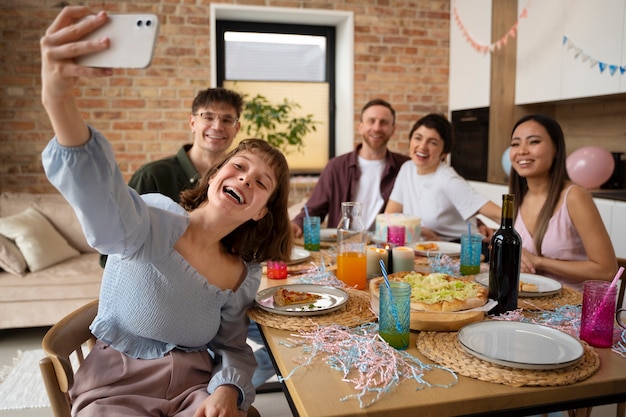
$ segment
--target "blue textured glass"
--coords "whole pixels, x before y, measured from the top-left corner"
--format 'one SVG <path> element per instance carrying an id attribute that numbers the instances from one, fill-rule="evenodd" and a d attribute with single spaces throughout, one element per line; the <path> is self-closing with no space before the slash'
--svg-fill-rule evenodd
<path id="1" fill-rule="evenodd" d="M 408 348 L 410 337 L 410 303 L 411 287 L 407 282 L 390 282 L 391 290 L 391 298 L 390 291 L 383 282 L 379 287 L 379 335 L 392 346 L 397 349 L 402 350 Z"/>

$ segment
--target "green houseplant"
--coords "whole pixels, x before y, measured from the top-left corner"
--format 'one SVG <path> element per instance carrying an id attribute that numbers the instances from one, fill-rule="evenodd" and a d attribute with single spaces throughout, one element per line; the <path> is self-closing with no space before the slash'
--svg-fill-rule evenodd
<path id="1" fill-rule="evenodd" d="M 263 139 L 287 154 L 295 147 L 296 151 L 300 151 L 303 146 L 303 140 L 307 133 L 316 131 L 316 122 L 311 114 L 301 117 L 293 117 L 292 111 L 301 107 L 296 103 L 285 98 L 282 103 L 276 104 L 271 103 L 265 96 L 258 94 L 250 99 L 245 94 L 244 107 L 242 117 L 244 121 L 243 126 L 245 133 L 249 136 Z"/>

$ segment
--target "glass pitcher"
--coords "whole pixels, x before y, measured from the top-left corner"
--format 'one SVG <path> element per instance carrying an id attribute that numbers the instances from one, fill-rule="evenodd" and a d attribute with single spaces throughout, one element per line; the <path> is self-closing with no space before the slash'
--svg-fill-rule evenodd
<path id="1" fill-rule="evenodd" d="M 362 214 L 362 204 L 359 202 L 342 202 L 342 218 L 337 228 L 337 269 L 336 274 L 339 279 L 351 287 L 359 289 L 366 289 L 367 279 L 366 245 L 367 241 L 367 232 L 364 226 L 361 218 Z"/>

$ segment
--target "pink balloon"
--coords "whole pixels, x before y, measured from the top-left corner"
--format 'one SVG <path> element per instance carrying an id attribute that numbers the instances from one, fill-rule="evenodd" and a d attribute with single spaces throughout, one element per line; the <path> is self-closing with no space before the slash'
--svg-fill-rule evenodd
<path id="1" fill-rule="evenodd" d="M 570 154 L 566 160 L 566 166 L 567 172 L 571 180 L 583 186 L 588 189 L 594 189 L 598 188 L 610 178 L 615 168 L 615 162 L 610 152 L 605 149 L 594 146 L 587 146 L 578 149 Z"/>

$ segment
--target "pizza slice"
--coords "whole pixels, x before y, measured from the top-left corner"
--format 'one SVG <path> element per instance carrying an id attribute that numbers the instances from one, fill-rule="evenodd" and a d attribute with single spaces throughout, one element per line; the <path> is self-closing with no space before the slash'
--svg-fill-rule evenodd
<path id="1" fill-rule="evenodd" d="M 420 244 L 417 245 L 417 250 L 422 251 L 437 251 L 439 248 L 437 244 L 432 242 L 428 243 Z"/>
<path id="2" fill-rule="evenodd" d="M 320 295 L 307 292 L 295 291 L 286 289 L 281 287 L 276 290 L 273 295 L 274 305 L 280 307 L 299 304 L 311 304 L 322 298 Z"/>
<path id="3" fill-rule="evenodd" d="M 522 281 L 520 281 L 519 284 L 519 291 L 526 292 L 539 292 L 539 289 L 537 284 L 530 283 Z"/>

